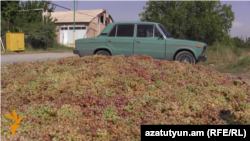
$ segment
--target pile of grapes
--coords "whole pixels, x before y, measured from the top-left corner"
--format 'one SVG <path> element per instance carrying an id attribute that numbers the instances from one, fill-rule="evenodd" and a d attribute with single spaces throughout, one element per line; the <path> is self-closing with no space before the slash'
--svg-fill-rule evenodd
<path id="1" fill-rule="evenodd" d="M 1 140 L 30 140 L 28 141 L 64 140 L 140 140 L 140 125 L 159 124 L 172 124 L 176 125 L 181 124 L 195 125 L 212 124 L 220 125 L 237 124 L 250 124 L 250 84 L 244 80 L 238 79 L 232 79 L 220 73 L 200 65 L 194 65 L 172 61 L 165 61 L 153 59 L 144 55 L 135 55 L 130 57 L 118 56 L 109 57 L 101 56 L 74 57 L 52 60 L 7 64 L 1 67 Z M 11 136 L 11 130 L 10 125 L 14 123 L 13 120 L 6 117 L 5 113 L 11 115 L 14 109 L 18 117 L 23 117 L 19 127 L 17 129 L 13 138 Z"/>

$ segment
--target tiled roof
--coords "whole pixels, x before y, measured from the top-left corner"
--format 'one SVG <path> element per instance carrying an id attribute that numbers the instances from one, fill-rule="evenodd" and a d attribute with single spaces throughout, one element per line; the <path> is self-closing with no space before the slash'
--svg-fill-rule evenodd
<path id="1" fill-rule="evenodd" d="M 89 22 L 95 17 L 99 14 L 103 12 L 105 10 L 101 9 L 96 9 L 98 10 L 77 10 L 75 13 L 75 22 Z M 57 19 L 56 23 L 65 23 L 74 22 L 74 11 L 64 11 L 60 12 L 51 12 L 51 16 L 52 18 L 56 18 Z"/>

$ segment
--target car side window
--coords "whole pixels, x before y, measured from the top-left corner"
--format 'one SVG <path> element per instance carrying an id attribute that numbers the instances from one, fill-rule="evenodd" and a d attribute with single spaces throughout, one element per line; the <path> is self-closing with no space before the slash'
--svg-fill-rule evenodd
<path id="1" fill-rule="evenodd" d="M 133 37 L 134 31 L 134 25 L 118 25 L 117 28 L 117 32 L 116 37 Z"/>
<path id="2" fill-rule="evenodd" d="M 158 29 L 157 29 L 155 25 L 138 25 L 137 28 L 137 37 L 151 38 L 155 37 L 153 38 L 158 38 L 162 35 L 161 34 Z"/>
<path id="3" fill-rule="evenodd" d="M 149 37 L 153 37 L 153 29 L 154 25 L 137 25 L 137 37 L 145 37 L 145 38 Z"/>
<path id="4" fill-rule="evenodd" d="M 154 38 L 160 38 L 162 35 L 159 30 L 158 30 L 156 26 L 154 26 L 155 30 L 154 34 Z"/>
<path id="5" fill-rule="evenodd" d="M 115 25 L 112 30 L 108 36 L 111 37 L 115 37 L 116 31 L 116 25 Z"/>

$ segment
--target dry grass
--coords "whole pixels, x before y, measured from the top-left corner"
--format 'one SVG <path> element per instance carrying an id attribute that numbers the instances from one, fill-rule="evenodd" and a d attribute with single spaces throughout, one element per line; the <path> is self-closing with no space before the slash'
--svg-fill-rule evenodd
<path id="1" fill-rule="evenodd" d="M 250 77 L 250 50 L 239 48 L 235 48 L 231 46 L 216 45 L 216 44 L 212 46 L 209 46 L 207 52 L 208 53 L 206 53 L 209 58 L 208 61 L 198 63 L 209 67 L 212 69 L 225 73 L 243 74 Z M 211 64 L 213 64 L 216 66 L 211 67 Z"/>

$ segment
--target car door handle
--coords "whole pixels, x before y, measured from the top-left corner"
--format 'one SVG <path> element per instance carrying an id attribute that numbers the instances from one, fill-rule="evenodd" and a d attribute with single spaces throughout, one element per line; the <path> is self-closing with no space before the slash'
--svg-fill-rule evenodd
<path id="1" fill-rule="evenodd" d="M 112 42 L 112 40 L 107 40 L 107 42 Z"/>
<path id="2" fill-rule="evenodd" d="M 139 43 L 142 41 L 138 40 L 134 42 Z"/>

